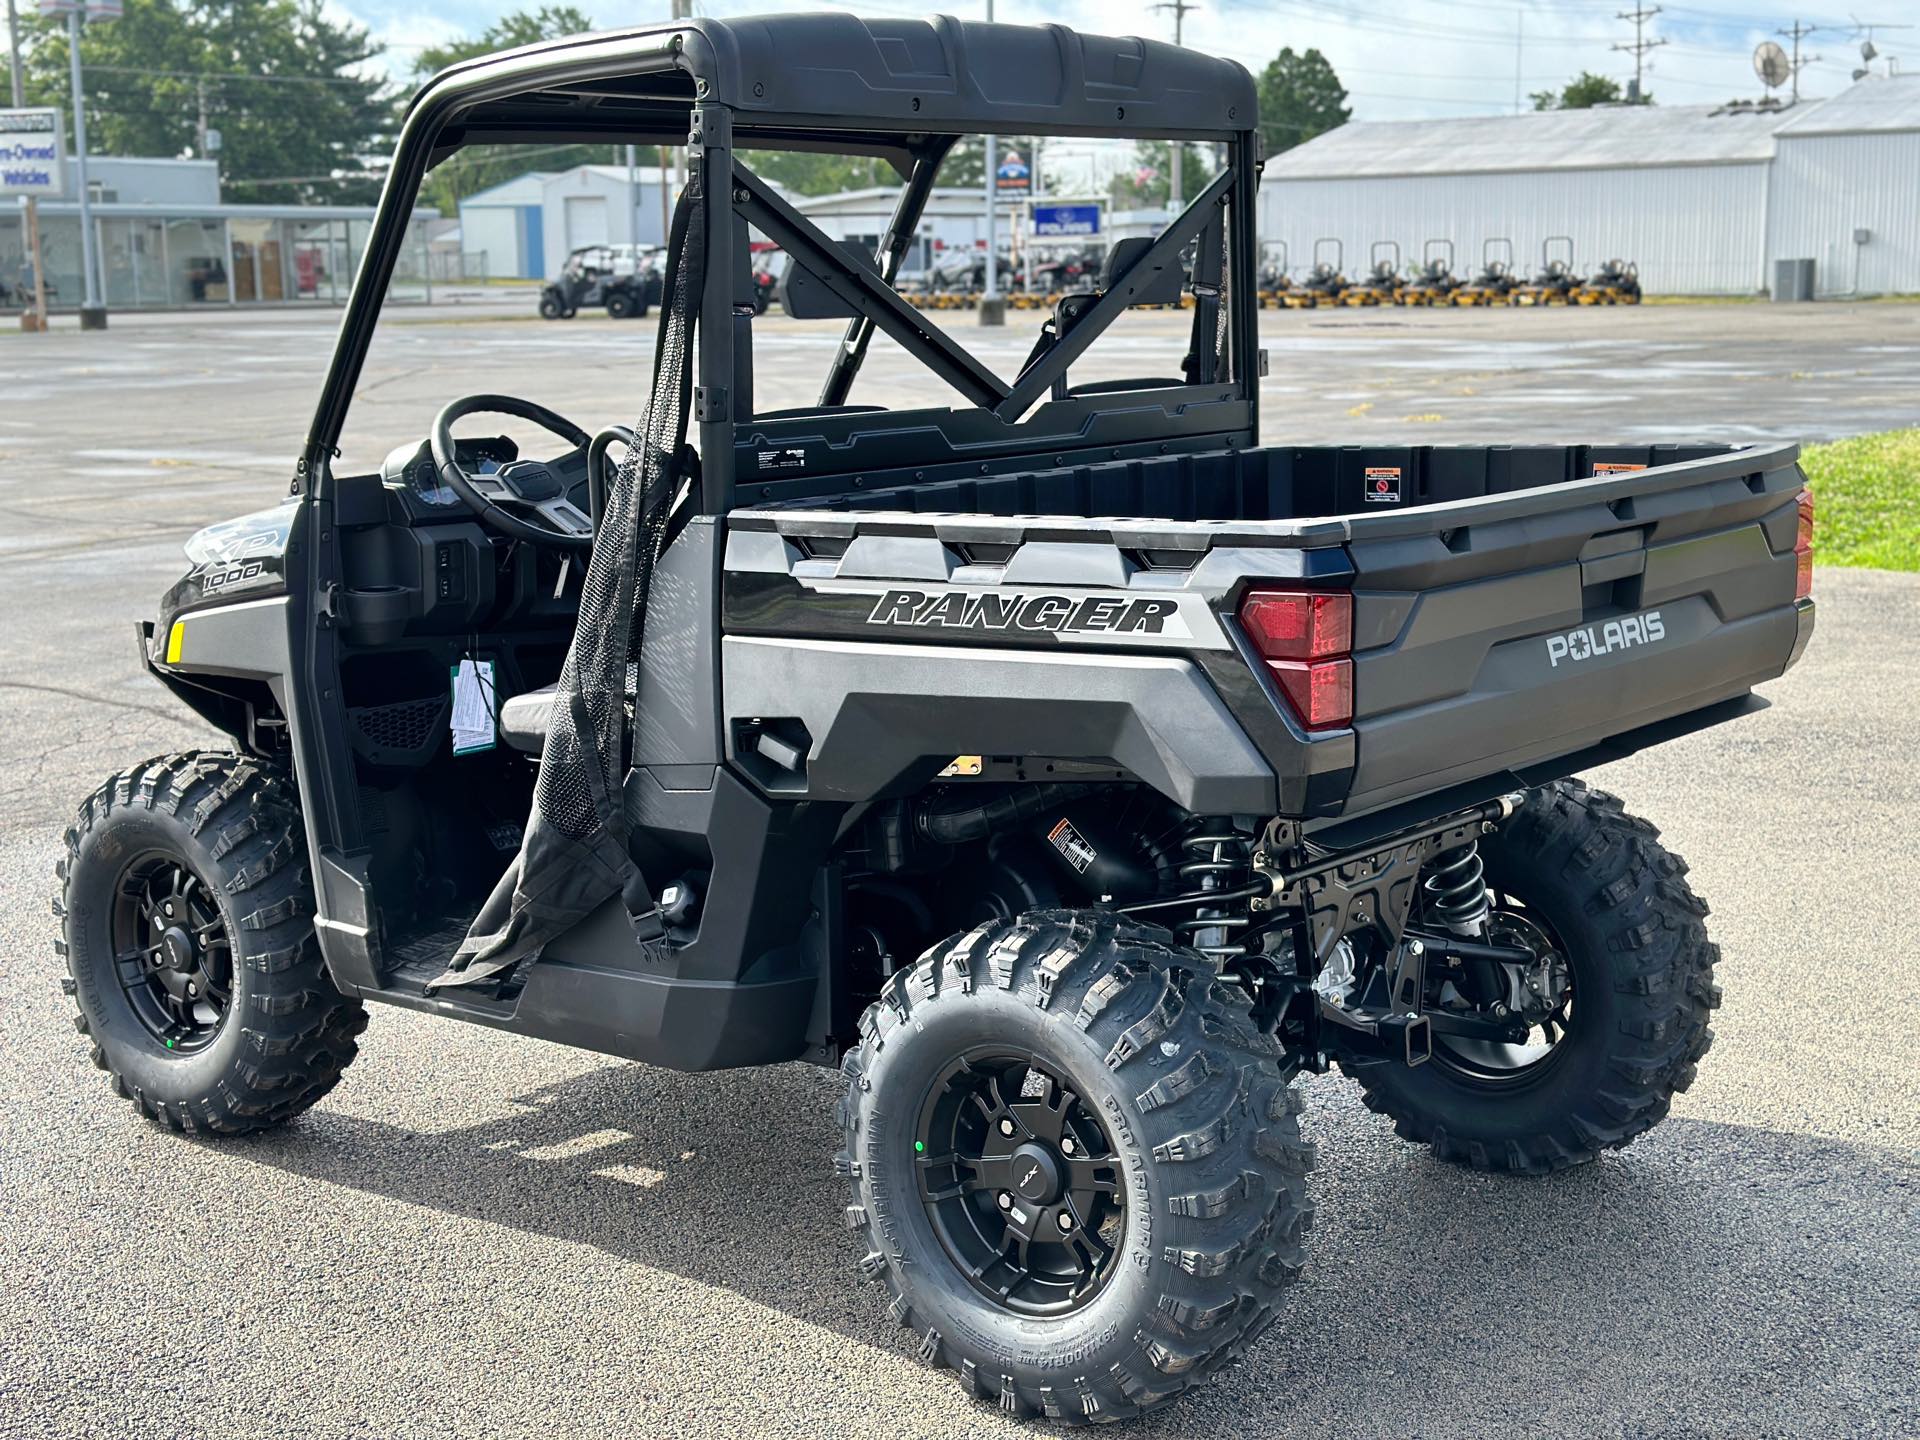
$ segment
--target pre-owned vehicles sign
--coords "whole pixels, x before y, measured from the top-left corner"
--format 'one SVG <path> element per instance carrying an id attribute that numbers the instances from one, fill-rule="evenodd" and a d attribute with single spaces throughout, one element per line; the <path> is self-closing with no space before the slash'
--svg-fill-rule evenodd
<path id="1" fill-rule="evenodd" d="M 62 114 L 54 108 L 0 109 L 0 194 L 58 198 L 66 192 Z"/>

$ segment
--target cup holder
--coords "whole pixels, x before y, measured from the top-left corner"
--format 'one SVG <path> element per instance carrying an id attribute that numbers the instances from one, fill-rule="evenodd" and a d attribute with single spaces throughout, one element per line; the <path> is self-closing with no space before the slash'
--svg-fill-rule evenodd
<path id="1" fill-rule="evenodd" d="M 385 644 L 397 639 L 403 632 L 409 613 L 409 591 L 402 586 L 382 585 L 347 589 L 344 593 L 344 618 L 346 631 L 356 643 L 371 645 Z"/>

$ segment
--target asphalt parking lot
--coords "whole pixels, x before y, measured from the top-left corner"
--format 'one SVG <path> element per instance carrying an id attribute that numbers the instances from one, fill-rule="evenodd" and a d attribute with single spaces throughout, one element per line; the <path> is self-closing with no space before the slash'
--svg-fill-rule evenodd
<path id="1" fill-rule="evenodd" d="M 1011 1434 L 1015 1428 L 915 1362 L 853 1265 L 829 1157 L 835 1076 L 802 1066 L 692 1078 L 380 1009 L 341 1088 L 286 1131 L 237 1143 L 190 1142 L 143 1125 L 89 1066 L 57 986 L 48 901 L 58 828 L 78 797 L 112 769 L 211 737 L 136 667 L 131 627 L 183 567 L 179 543 L 198 525 L 278 499 L 314 404 L 337 316 L 119 317 L 107 335 L 0 336 L 0 894 L 0 1267 L 0 1437 L 172 1437 Z M 1920 1419 L 1920 970 L 1905 949 L 1920 884 L 1920 576 L 1821 571 L 1821 626 L 1805 663 L 1767 690 L 1773 709 L 1597 773 L 1688 857 L 1725 955 L 1718 1043 L 1670 1121 L 1627 1151 L 1549 1181 L 1467 1175 L 1401 1143 L 1337 1078 L 1304 1081 L 1320 1161 L 1310 1268 L 1282 1320 L 1241 1364 L 1141 1431 L 1159 1436 L 1914 1435 Z M 1267 439 L 1435 441 L 1822 437 L 1911 423 L 1920 410 L 1920 306 L 1655 308 L 1592 312 L 1345 312 L 1262 317 L 1274 369 L 1262 409 Z M 514 389 L 595 426 L 637 413 L 652 326 L 521 321 L 484 306 L 401 317 L 360 382 L 348 455 L 418 440 L 439 404 L 469 390 Z M 804 403 L 835 328 L 769 317 L 761 326 L 760 405 Z M 873 374 L 894 401 L 934 395 L 877 346 Z M 1015 327 L 988 345 L 988 362 L 1010 371 L 1031 339 Z M 1178 341 L 1178 319 L 1156 316 L 1141 345 Z"/>

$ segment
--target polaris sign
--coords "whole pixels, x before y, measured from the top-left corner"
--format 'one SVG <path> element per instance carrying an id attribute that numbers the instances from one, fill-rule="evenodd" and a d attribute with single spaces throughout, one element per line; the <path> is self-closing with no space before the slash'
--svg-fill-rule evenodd
<path id="1" fill-rule="evenodd" d="M 1037 238 L 1093 237 L 1101 234 L 1101 217 L 1099 204 L 1042 204 L 1033 206 L 1033 235 Z"/>
<path id="2" fill-rule="evenodd" d="M 61 111 L 50 108 L 0 110 L 0 194 L 48 199 L 64 196 L 66 172 Z"/>

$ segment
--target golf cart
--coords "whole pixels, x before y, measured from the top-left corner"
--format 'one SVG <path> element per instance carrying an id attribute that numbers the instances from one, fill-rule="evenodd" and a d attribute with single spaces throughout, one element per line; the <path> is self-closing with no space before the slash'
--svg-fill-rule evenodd
<path id="1" fill-rule="evenodd" d="M 652 247 L 604 244 L 579 248 L 570 253 L 558 277 L 543 288 L 538 309 L 544 319 L 572 319 L 582 308 L 603 307 L 611 319 L 643 318 L 661 300 L 662 282 Z"/>
<path id="2" fill-rule="evenodd" d="M 411 104 L 285 502 L 194 535 L 187 570 L 136 634 L 142 666 L 231 743 L 135 763 L 83 799 L 58 863 L 61 968 L 91 1058 L 139 1113 L 170 1129 L 221 1137 L 289 1122 L 336 1086 L 373 1005 L 484 1028 L 507 1071 L 529 1036 L 691 1072 L 804 1060 L 841 1069 L 838 1169 L 857 1270 L 881 1286 L 915 1353 L 1009 1415 L 1112 1422 L 1159 1408 L 1243 1354 L 1263 1331 L 1312 1323 L 1286 1302 L 1312 1214 L 1296 1075 L 1342 1068 L 1402 1135 L 1463 1166 L 1537 1174 L 1590 1160 L 1658 1123 L 1709 1047 L 1716 953 L 1681 861 L 1578 771 L 1746 714 L 1809 642 L 1811 514 L 1793 444 L 1263 445 L 1254 222 L 1260 143 L 1253 79 L 1237 64 L 1154 41 L 974 22 L 785 14 L 652 25 L 469 60 L 428 82 Z M 367 361 L 417 193 L 434 164 L 510 145 L 686 145 L 689 181 L 674 206 L 652 366 L 612 346 L 646 404 L 575 419 L 528 395 L 452 394 L 382 463 L 360 467 L 354 427 L 394 423 Z M 1117 240 L 1093 285 L 1060 298 L 1007 374 L 902 300 L 893 284 L 956 142 L 986 132 L 1218 145 L 1225 161 L 1159 234 Z M 834 241 L 746 159 L 782 147 L 877 159 L 900 178 L 879 250 Z M 790 256 L 783 297 L 798 318 L 839 319 L 840 339 L 757 366 L 749 229 Z M 862 377 L 875 333 L 888 360 L 944 387 L 930 402 L 897 371 Z M 235 1196 L 230 1224 L 284 1222 Z M 796 405 L 796 366 L 820 367 Z"/>

